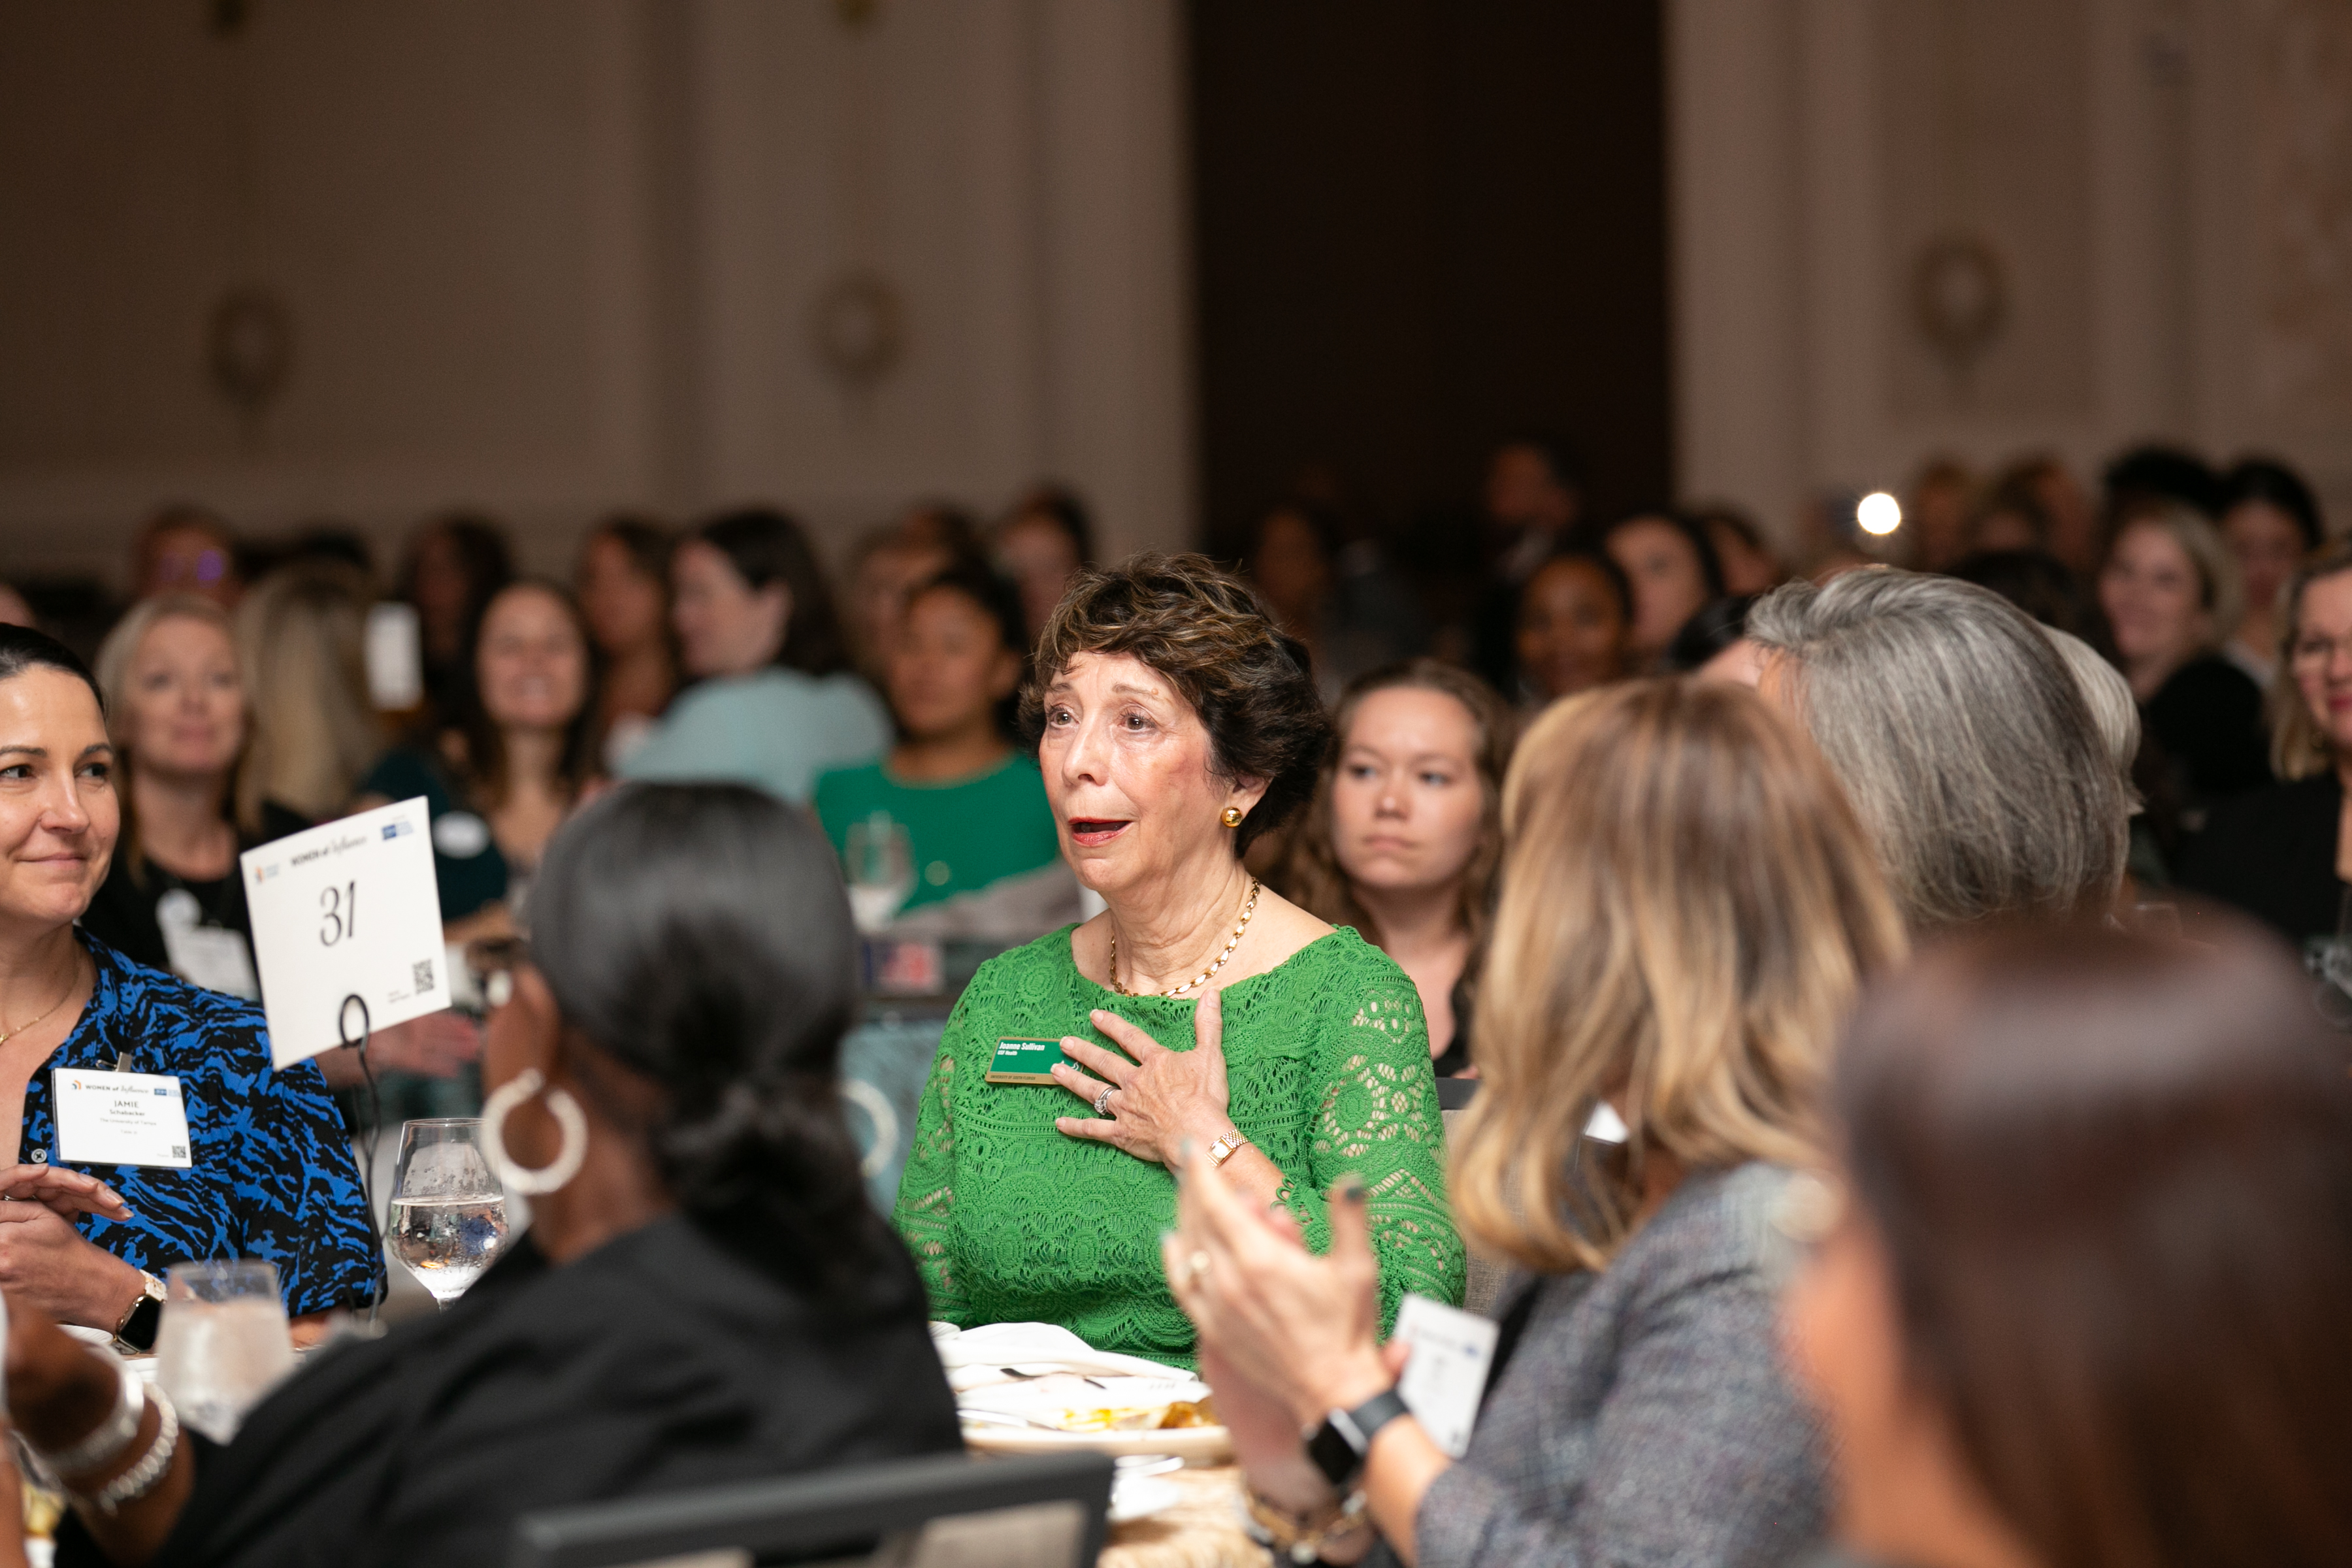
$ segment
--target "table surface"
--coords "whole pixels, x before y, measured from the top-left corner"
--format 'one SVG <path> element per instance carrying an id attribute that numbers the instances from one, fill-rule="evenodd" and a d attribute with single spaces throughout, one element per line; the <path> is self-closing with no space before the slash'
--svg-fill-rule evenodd
<path id="1" fill-rule="evenodd" d="M 1244 1531 L 1240 1471 L 1235 1466 L 1176 1470 L 1165 1478 L 1186 1492 L 1184 1500 L 1154 1516 L 1111 1528 L 1108 1544 L 1098 1559 L 1098 1568 L 1265 1568 L 1267 1550 L 1252 1541 Z"/>

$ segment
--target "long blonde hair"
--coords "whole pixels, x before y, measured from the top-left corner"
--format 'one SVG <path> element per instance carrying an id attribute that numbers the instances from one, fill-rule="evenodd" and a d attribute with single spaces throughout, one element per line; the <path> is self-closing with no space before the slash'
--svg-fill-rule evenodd
<path id="1" fill-rule="evenodd" d="M 363 619 L 369 597 L 365 578 L 356 568 L 332 562 L 306 562 L 284 568 L 261 581 L 240 603 L 236 622 L 241 663 L 247 673 L 248 711 L 252 732 L 249 765 L 240 772 L 237 811 L 258 816 L 260 802 L 269 798 L 313 821 L 339 815 L 348 805 L 357 780 L 383 747 L 383 736 L 366 697 Z"/>
<path id="2" fill-rule="evenodd" d="M 2312 714 L 2303 695 L 2295 670 L 2295 644 L 2299 640 L 2301 617 L 2307 589 L 2315 582 L 2352 571 L 2352 540 L 2338 540 L 2325 546 L 2294 573 L 2282 596 L 2281 633 L 2277 667 L 2267 698 L 2272 731 L 2271 760 L 2274 773 L 2283 780 L 2296 780 L 2331 770 L 2335 765 L 2335 745 Z"/>
<path id="3" fill-rule="evenodd" d="M 1477 1058 L 1487 1083 L 1459 1127 L 1449 1184 L 1460 1226 L 1475 1241 L 1539 1272 L 1602 1268 L 1632 1231 L 1653 1161 L 1666 1155 L 1688 1169 L 1817 1160 L 1823 1146 L 1819 1108 L 1832 1043 L 1864 975 L 1897 962 L 1906 950 L 1903 926 L 1858 821 L 1821 757 L 1790 724 L 1744 688 L 1669 679 L 1625 683 L 1570 698 L 1549 709 L 1521 741 L 1506 785 L 1503 892 L 1489 945 Z M 1603 1099 L 1618 1101 L 1629 1133 L 1621 1155 L 1601 1155 L 1581 1133 Z"/>
<path id="4" fill-rule="evenodd" d="M 126 727 L 129 710 L 131 666 L 148 631 L 166 619 L 194 619 L 213 626 L 236 646 L 231 617 L 213 601 L 192 595 L 164 595 L 137 602 L 118 621 L 99 650 L 93 671 L 104 698 L 110 737 L 115 748 L 120 776 L 116 791 L 121 820 L 114 854 L 137 880 L 144 881 L 146 861 L 135 808 L 134 779 L 140 763 Z M 260 832 L 257 800 L 249 816 L 240 807 L 236 784 L 246 772 L 253 736 L 250 671 L 240 656 L 237 661 L 240 688 L 246 702 L 239 748 L 232 763 L 224 804 L 235 826 L 252 836 Z"/>

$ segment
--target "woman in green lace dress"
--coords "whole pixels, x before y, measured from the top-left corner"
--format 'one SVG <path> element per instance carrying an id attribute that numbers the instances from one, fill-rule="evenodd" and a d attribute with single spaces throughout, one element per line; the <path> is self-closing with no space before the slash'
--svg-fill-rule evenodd
<path id="1" fill-rule="evenodd" d="M 1365 1180 L 1386 1326 L 1408 1289 L 1458 1303 L 1465 1264 L 1444 1194 L 1443 1131 L 1423 1016 L 1412 981 L 1352 930 L 1329 926 L 1257 884 L 1241 857 L 1310 795 L 1329 734 L 1303 647 L 1267 620 L 1246 587 L 1201 557 L 1145 555 L 1115 571 L 1081 575 L 1043 632 L 1024 706 L 1066 857 L 1107 911 L 991 961 L 973 980 L 950 1022 L 929 1079 L 894 1216 L 925 1276 L 935 1317 L 959 1325 L 1044 1320 L 1068 1327 L 1094 1346 L 1190 1365 L 1194 1334 L 1163 1278 L 1158 1237 L 1174 1223 L 1175 1190 L 1168 1167 L 1188 1145 L 1208 1151 L 1234 1185 L 1287 1211 L 1317 1251 L 1327 1244 L 1326 1194 L 1344 1173 Z M 1002 1041 L 1058 1042 L 1050 1082 L 988 1082 Z M 1004 1065 L 1034 1075 L 1045 1052 L 1013 1048 Z"/>

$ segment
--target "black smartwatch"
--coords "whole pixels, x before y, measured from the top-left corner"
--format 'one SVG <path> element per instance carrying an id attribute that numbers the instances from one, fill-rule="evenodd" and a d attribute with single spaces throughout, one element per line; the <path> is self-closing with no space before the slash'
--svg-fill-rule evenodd
<path id="1" fill-rule="evenodd" d="M 126 1312 L 115 1329 L 113 1338 L 115 1346 L 125 1354 L 142 1354 L 152 1352 L 158 1337 L 161 1313 L 165 1297 L 164 1285 L 152 1275 L 142 1271 L 143 1287 L 142 1294 Z"/>
<path id="2" fill-rule="evenodd" d="M 1319 1426 L 1305 1436 L 1308 1456 L 1334 1487 L 1343 1490 L 1363 1467 L 1374 1436 L 1385 1425 L 1410 1411 L 1393 1387 L 1372 1397 L 1351 1410 L 1333 1408 Z"/>

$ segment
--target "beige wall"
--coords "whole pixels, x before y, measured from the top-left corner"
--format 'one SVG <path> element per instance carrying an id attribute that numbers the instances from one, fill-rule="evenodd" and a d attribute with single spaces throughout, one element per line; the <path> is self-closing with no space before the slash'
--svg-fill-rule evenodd
<path id="1" fill-rule="evenodd" d="M 0 6 L 0 571 L 119 570 L 139 515 L 167 498 L 204 499 L 260 533 L 332 515 L 394 541 L 428 510 L 473 503 L 511 520 L 537 565 L 561 568 L 579 526 L 616 505 L 682 512 L 743 499 L 781 499 L 838 539 L 921 495 L 994 508 L 1040 473 L 1067 477 L 1097 500 L 1115 547 L 1184 540 L 1192 526 L 1183 279 L 1181 33 L 1174 0 L 960 0 L 952 6 L 881 0 L 861 26 L 837 0 L 347 0 L 333 5 L 258 5 L 235 37 L 207 31 L 208 5 Z M 258 420 L 240 416 L 206 374 L 206 320 L 225 289 L 251 281 L 274 289 L 291 312 L 297 353 L 282 397 Z M 904 352 L 887 374 L 852 388 L 819 363 L 812 316 L 822 290 L 852 271 L 882 278 L 903 306 Z"/>
<path id="2" fill-rule="evenodd" d="M 1679 486 L 1687 498 L 1733 497 L 1784 530 L 1822 486 L 1897 487 L 1933 452 L 1988 466 L 2027 448 L 2055 447 L 2086 477 L 2124 443 L 2155 437 L 2188 440 L 2220 460 L 2259 447 L 2302 464 L 2321 487 L 2336 529 L 2352 528 L 2352 10 L 2338 0 L 1673 0 L 1669 7 Z M 2002 262 L 2011 307 L 2002 333 L 1962 370 L 1935 353 L 1915 322 L 1910 275 L 1923 242 L 1953 229 L 1980 234 Z"/>

